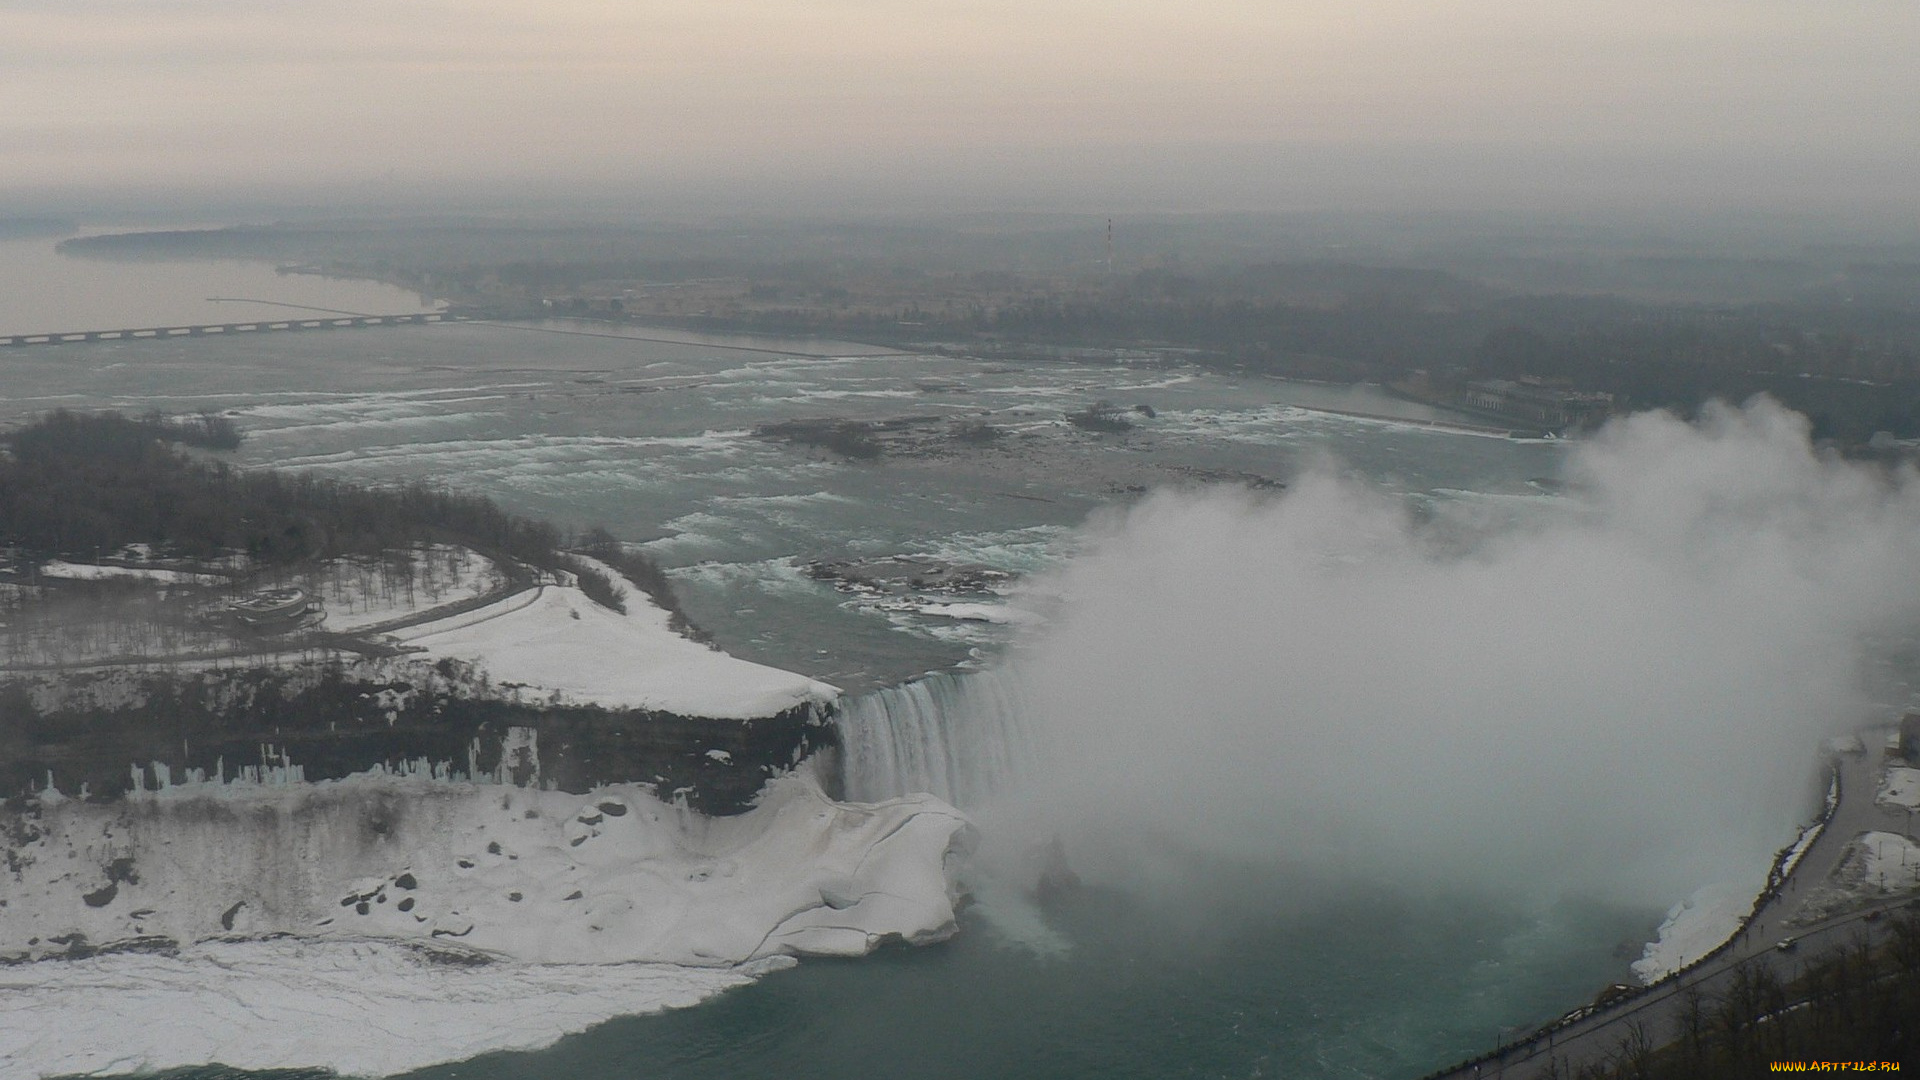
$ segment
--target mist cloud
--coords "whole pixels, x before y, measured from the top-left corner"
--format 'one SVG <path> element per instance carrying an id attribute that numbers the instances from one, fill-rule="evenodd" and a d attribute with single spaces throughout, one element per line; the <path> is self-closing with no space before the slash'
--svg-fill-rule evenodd
<path id="1" fill-rule="evenodd" d="M 1303 477 L 1278 499 L 1222 492 L 1158 494 L 1098 528 L 1088 551 L 1042 587 L 1062 598 L 1056 617 L 1021 660 L 1046 748 L 1028 809 L 1073 839 L 1097 876 L 1166 844 L 1314 874 L 1595 894 L 1661 905 L 1709 881 L 1756 877 L 1812 807 L 1820 739 L 1863 717 L 1862 640 L 1886 638 L 1920 612 L 1920 490 L 1911 470 L 1892 476 L 1815 453 L 1803 419 L 1763 400 L 1742 408 L 1714 406 L 1694 425 L 1660 413 L 1619 421 L 1568 455 L 1568 493 L 1489 521 L 1470 500 L 1427 518 L 1395 499 L 1323 470 Z"/>

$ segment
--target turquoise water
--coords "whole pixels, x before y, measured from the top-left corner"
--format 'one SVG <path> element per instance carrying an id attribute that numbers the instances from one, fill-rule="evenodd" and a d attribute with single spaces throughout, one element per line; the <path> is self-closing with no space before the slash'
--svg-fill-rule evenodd
<path id="1" fill-rule="evenodd" d="M 940 668 L 990 665 L 1009 639 L 1006 625 L 943 618 L 911 603 L 845 594 L 803 572 L 809 560 L 907 553 L 978 562 L 1025 574 L 1072 557 L 1076 527 L 1151 487 L 1250 476 L 1279 481 L 1322 461 L 1414 500 L 1521 513 L 1557 468 L 1560 450 L 1315 411 L 1329 408 L 1423 418 L 1432 414 L 1371 389 L 1291 384 L 1180 367 L 994 362 L 926 355 L 878 355 L 860 345 L 708 338 L 556 323 L 393 328 L 219 340 L 73 345 L 0 353 L 0 423 L 56 407 L 228 411 L 248 434 L 240 460 L 380 483 L 419 480 L 489 495 L 514 510 L 578 526 L 602 523 L 670 566 L 690 612 L 731 651 L 861 690 Z M 1052 932 L 1032 941 L 998 928 L 1030 924 L 984 903 L 967 913 L 953 942 L 853 961 L 811 961 L 691 1010 L 611 1022 L 537 1053 L 496 1055 L 420 1073 L 434 1077 L 917 1077 L 1040 1076 L 1410 1077 L 1489 1046 L 1506 1030 L 1560 1014 L 1620 977 L 1659 913 L 1445 895 L 1391 895 L 1373 886 L 1284 880 L 1227 866 L 1197 867 L 1189 895 L 1152 898 L 1096 888 L 1072 893 L 1037 914 Z M 987 419 L 1009 432 L 1003 449 L 941 445 L 869 464 L 753 436 L 756 423 L 800 417 L 878 418 Z M 1152 409 L 1125 438 L 1077 432 L 1061 414 L 1103 399 Z M 169 268 L 182 295 L 205 291 L 192 265 Z"/>
<path id="2" fill-rule="evenodd" d="M 496 1055 L 407 1075 L 438 1080 L 517 1080 L 562 1076 L 691 1080 L 780 1076 L 824 1080 L 863 1077 L 939 1080 L 977 1078 L 1408 1077 L 1490 1045 L 1505 1024 L 1544 1014 L 1540 1003 L 1586 997 L 1593 978 L 1619 966 L 1610 954 L 1619 936 L 1643 929 L 1629 916 L 1601 911 L 1549 912 L 1554 944 L 1539 950 L 1542 921 L 1466 903 L 1425 903 L 1383 895 L 1329 895 L 1307 903 L 1250 893 L 1235 904 L 1211 900 L 1192 910 L 1159 909 L 1123 894 L 1089 889 L 1049 908 L 1046 915 L 1071 943 L 1064 956 L 1040 956 L 1000 938 L 977 913 L 963 920 L 962 934 L 943 946 L 886 951 L 858 961 L 812 961 L 686 1011 L 613 1021 L 540 1052 Z"/>

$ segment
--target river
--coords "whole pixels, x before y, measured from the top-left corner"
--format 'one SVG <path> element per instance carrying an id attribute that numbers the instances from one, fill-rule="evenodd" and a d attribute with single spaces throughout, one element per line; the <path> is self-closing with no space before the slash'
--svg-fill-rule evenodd
<path id="1" fill-rule="evenodd" d="M 58 407 L 226 411 L 247 433 L 239 461 L 374 482 L 421 480 L 491 496 L 513 510 L 577 527 L 603 525 L 668 566 L 690 614 L 732 652 L 866 692 L 928 671 L 991 668 L 1024 617 L 1018 593 L 988 597 L 958 613 L 937 596 L 849 594 L 806 572 L 815 561 L 902 555 L 978 564 L 1026 576 L 1071 558 L 1086 520 L 1163 485 L 1284 482 L 1305 463 L 1326 460 L 1410 501 L 1524 506 L 1544 497 L 1562 448 L 1421 428 L 1436 413 L 1369 389 L 1290 383 L 1166 363 L 996 362 L 813 340 L 786 342 L 556 322 L 417 326 L 221 339 L 93 343 L 0 350 L 0 422 Z M 1093 887 L 1040 907 L 988 895 L 962 916 L 962 933 L 946 945 L 801 965 L 687 1011 L 614 1021 L 536 1053 L 498 1055 L 428 1070 L 422 1076 L 529 1077 L 1412 1077 L 1489 1046 L 1508 1031 L 1570 1009 L 1625 972 L 1660 912 L 1563 899 L 1492 898 L 1280 878 L 1251 867 L 1207 865 L 1204 903 Z M 287 275 L 250 263 L 108 263 L 60 258 L 46 240 L 0 242 L 0 330 L 42 331 L 259 318 L 213 296 L 379 313 L 421 310 L 421 298 L 382 285 Z M 929 433 L 980 420 L 1003 431 L 991 447 L 931 439 L 915 450 L 864 463 L 753 434 L 757 424 L 799 418 L 874 419 L 916 415 Z M 1061 414 L 1105 399 L 1128 411 L 1136 428 L 1123 437 L 1074 430 Z"/>

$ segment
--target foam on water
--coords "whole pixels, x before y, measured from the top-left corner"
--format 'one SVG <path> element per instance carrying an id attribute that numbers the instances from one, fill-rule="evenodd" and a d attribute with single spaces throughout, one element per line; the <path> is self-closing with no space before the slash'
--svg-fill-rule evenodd
<path id="1" fill-rule="evenodd" d="M 370 392 L 310 390 L 244 393 L 215 393 L 200 395 L 212 399 L 228 398 L 258 402 L 241 410 L 244 416 L 272 419 L 304 420 L 330 409 L 362 411 L 415 403 L 440 404 L 479 400 L 495 400 L 511 396 L 511 392 L 533 390 L 551 386 L 551 382 L 522 382 L 470 384 Z"/>
<path id="2" fill-rule="evenodd" d="M 682 561 L 674 557 L 680 552 L 691 551 L 706 554 L 716 554 L 754 549 L 764 545 L 766 537 L 747 528 L 737 519 L 703 511 L 695 511 L 667 521 L 663 526 L 670 534 L 639 545 L 650 554 L 671 561 Z"/>
<path id="3" fill-rule="evenodd" d="M 278 456 L 273 464 L 289 468 L 325 468 L 391 464 L 404 466 L 415 472 L 498 475 L 557 464 L 612 461 L 635 470 L 684 468 L 689 461 L 719 461 L 753 452 L 757 448 L 730 432 L 707 432 L 699 435 L 626 439 L 603 437 L 520 435 L 491 439 L 466 438 L 367 445 L 350 449 Z"/>
<path id="4" fill-rule="evenodd" d="M 722 495 L 714 497 L 713 502 L 730 506 L 790 506 L 816 504 L 858 505 L 858 501 L 847 496 L 824 490 L 814 492 L 767 495 Z"/>
<path id="5" fill-rule="evenodd" d="M 1164 436 L 1201 440 L 1224 440 L 1260 446 L 1280 446 L 1297 439 L 1316 414 L 1291 405 L 1273 405 L 1250 410 L 1224 410 L 1203 408 L 1187 410 L 1163 410 L 1155 422 L 1155 430 Z"/>
<path id="6" fill-rule="evenodd" d="M 482 422 L 500 417 L 500 412 L 423 412 L 411 415 L 370 416 L 349 416 L 335 420 L 257 429 L 249 433 L 261 441 L 308 439 L 340 433 L 358 435 L 380 433 L 409 439 L 419 437 L 411 433 L 421 430 Z"/>
<path id="7" fill-rule="evenodd" d="M 995 631 L 987 624 L 976 622 L 953 622 L 917 617 L 901 612 L 887 612 L 886 616 L 894 629 L 944 643 L 969 647 L 970 655 L 979 656 L 983 648 L 999 644 L 1003 635 Z"/>
<path id="8" fill-rule="evenodd" d="M 920 544 L 911 552 L 954 563 L 977 563 L 1017 573 L 1027 573 L 1050 566 L 1071 554 L 1077 532 L 1072 527 L 1057 525 L 1034 525 L 1013 529 L 982 532 L 958 532 Z"/>
<path id="9" fill-rule="evenodd" d="M 1039 905 L 1027 891 L 1000 877 L 980 873 L 969 882 L 975 910 L 989 932 L 1002 944 L 1047 959 L 1064 959 L 1072 950 L 1072 941 L 1052 925 Z"/>
<path id="10" fill-rule="evenodd" d="M 925 396 L 916 390 L 886 389 L 862 389 L 856 390 L 830 389 L 801 389 L 791 396 L 803 400 L 837 400 L 849 398 L 917 398 Z"/>
<path id="11" fill-rule="evenodd" d="M 668 574 L 676 581 L 691 581 L 714 587 L 727 588 L 750 587 L 766 593 L 788 595 L 823 595 L 831 591 L 829 586 L 811 577 L 790 557 L 749 562 L 732 562 L 708 561 L 671 569 Z"/>
<path id="12" fill-rule="evenodd" d="M 814 379 L 864 363 L 871 362 L 856 358 L 803 357 L 759 362 L 728 367 L 706 373 L 709 378 L 738 382 L 775 381 L 776 376 L 802 374 Z"/>
<path id="13" fill-rule="evenodd" d="M 1132 383 L 1115 384 L 1112 389 L 1116 391 L 1134 391 L 1160 389 L 1167 389 L 1193 383 L 1200 377 L 1195 374 L 1188 372 L 1169 376 L 1163 379 Z"/>

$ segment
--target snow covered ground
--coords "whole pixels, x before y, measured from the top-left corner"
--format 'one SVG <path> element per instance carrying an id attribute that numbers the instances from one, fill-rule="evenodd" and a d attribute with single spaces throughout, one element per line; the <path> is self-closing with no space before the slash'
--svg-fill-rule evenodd
<path id="1" fill-rule="evenodd" d="M 222 576 L 151 567 L 134 567 L 78 563 L 61 560 L 51 560 L 41 565 L 37 572 L 42 577 L 71 580 L 138 579 L 163 584 L 181 584 L 214 585 L 226 583 L 228 579 Z"/>
<path id="2" fill-rule="evenodd" d="M 1741 922 L 1752 910 L 1760 888 L 1752 882 L 1728 881 L 1705 886 L 1672 908 L 1659 929 L 1657 939 L 1647 945 L 1641 958 L 1633 963 L 1632 972 L 1644 984 L 1650 984 L 1693 963 L 1729 939 L 1739 929 Z"/>
<path id="3" fill-rule="evenodd" d="M 1875 801 L 1883 805 L 1906 809 L 1920 808 L 1920 769 L 1895 766 L 1887 768 L 1885 779 Z"/>
<path id="4" fill-rule="evenodd" d="M 434 608 L 482 597 L 505 582 L 504 576 L 492 560 L 465 548 L 447 545 L 425 545 L 404 553 L 411 571 L 383 560 L 339 559 L 327 563 L 314 577 L 314 592 L 326 610 L 325 630 L 348 633 L 429 611 Z"/>
<path id="5" fill-rule="evenodd" d="M 382 772 L 308 785 L 286 763 L 244 781 L 167 784 L 105 804 L 46 793 L 17 820 L 0 885 L 0 957 L 28 962 L 0 966 L 0 1060 L 7 1075 L 122 1074 L 217 1062 L 252 1068 L 314 1066 L 376 1076 L 505 1048 L 532 1048 L 616 1016 L 691 1004 L 809 955 L 859 956 L 888 941 L 929 943 L 953 932 L 956 857 L 972 840 L 965 817 L 930 795 L 866 804 L 831 802 L 805 774 L 774 780 L 747 814 L 714 819 L 657 799 L 645 785 L 617 785 L 582 794 Z M 670 630 L 666 613 L 608 569 L 622 589 L 626 615 L 597 605 L 569 581 L 541 586 L 471 611 L 391 633 L 419 662 L 450 658 L 477 664 L 494 684 L 541 701 L 592 703 L 743 721 L 838 697 L 835 687 L 709 649 Z M 367 626 L 492 588 L 498 569 L 472 553 L 428 551 L 451 576 L 440 596 L 362 587 L 331 627 Z M 113 948 L 132 941 L 159 945 L 159 952 Z"/>
<path id="6" fill-rule="evenodd" d="M 217 1061 L 243 1070 L 327 1066 L 346 1076 L 384 1076 L 493 1051 L 535 1049 L 609 1019 L 688 1006 L 793 962 L 777 957 L 734 968 L 693 968 L 660 964 L 468 966 L 436 960 L 409 947 L 372 941 L 333 942 L 280 939 L 242 942 L 209 941 L 170 955 L 128 954 L 0 968 L 0 1057 L 9 1076 L 121 1075 Z"/>
<path id="7" fill-rule="evenodd" d="M 509 682 L 525 685 L 528 696 L 562 702 L 667 711 L 689 716 L 747 719 L 774 715 L 799 704 L 829 702 L 839 695 L 836 688 L 794 673 L 746 661 L 695 643 L 668 628 L 669 615 L 608 567 L 582 559 L 604 571 L 622 592 L 626 615 L 598 605 L 573 585 L 549 585 L 514 595 L 475 611 L 393 632 L 392 640 L 420 649 L 428 659 L 447 657 L 480 664 L 496 685 Z"/>
<path id="8" fill-rule="evenodd" d="M 1863 834 L 1854 841 L 1855 850 L 1848 855 L 1843 863 L 1843 872 L 1851 878 L 1857 873 L 1857 881 L 1861 887 L 1886 893 L 1895 893 L 1920 887 L 1920 845 L 1896 833 L 1874 831 Z"/>
<path id="9" fill-rule="evenodd" d="M 449 942 L 528 962 L 652 962 L 723 965 L 788 953 L 860 955 L 890 934 L 913 942 L 938 938 L 953 928 L 944 857 L 968 828 L 961 814 L 928 795 L 874 804 L 834 804 L 803 776 L 773 780 L 759 805 L 741 816 L 711 818 L 658 801 L 645 786 L 619 785 L 580 795 L 494 784 L 448 783 L 413 777 L 362 774 L 345 780 L 310 784 L 203 783 L 178 785 L 105 804 L 47 796 L 26 829 L 37 837 L 15 845 L 0 915 L 0 955 L 35 958 L 64 953 L 76 933 L 93 944 L 156 936 L 187 942 L 228 933 Z"/>
<path id="10" fill-rule="evenodd" d="M 24 1075 L 131 1071 L 219 1061 L 240 1066 L 325 1066 L 353 1074 L 380 1074 L 510 1046 L 536 1046 L 609 1017 L 690 1003 L 763 974 L 793 955 L 862 955 L 887 940 L 928 943 L 954 931 L 953 864 L 972 836 L 964 816 L 928 795 L 876 804 L 833 803 L 804 775 L 775 781 L 758 807 L 738 817 L 710 818 L 657 801 L 646 789 L 619 785 L 584 794 L 364 774 L 321 784 L 187 784 L 103 804 L 46 796 L 31 827 L 38 837 L 17 847 L 0 914 L 0 952 L 40 960 L 0 969 L 0 1059 Z M 160 936 L 183 943 L 177 953 L 58 958 L 76 940 L 95 945 Z M 485 965 L 434 962 L 430 949 L 449 949 Z"/>

